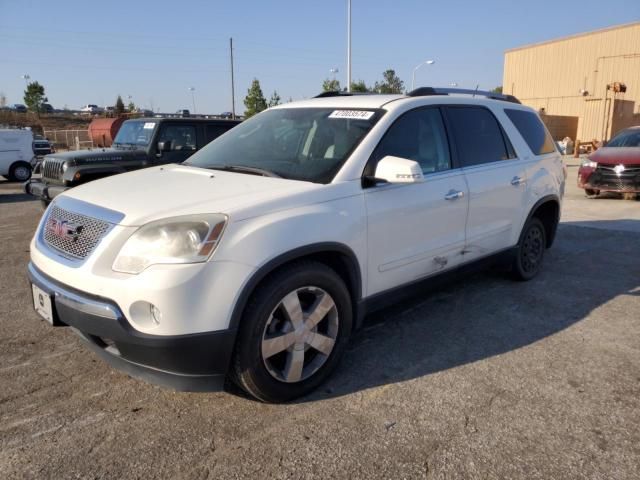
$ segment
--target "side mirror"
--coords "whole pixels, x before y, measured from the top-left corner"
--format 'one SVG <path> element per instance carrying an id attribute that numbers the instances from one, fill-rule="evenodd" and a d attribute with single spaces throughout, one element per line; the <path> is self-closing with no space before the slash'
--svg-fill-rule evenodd
<path id="1" fill-rule="evenodd" d="M 158 142 L 158 143 L 157 147 L 159 152 L 167 152 L 171 151 L 172 147 L 172 141 L 170 140 L 166 140 L 168 141 L 164 141 Z"/>
<path id="2" fill-rule="evenodd" d="M 393 184 L 397 184 L 420 183 L 424 181 L 421 165 L 415 161 L 403 158 L 392 156 L 386 156 L 378 162 L 373 180 L 376 182 L 385 182 Z"/>

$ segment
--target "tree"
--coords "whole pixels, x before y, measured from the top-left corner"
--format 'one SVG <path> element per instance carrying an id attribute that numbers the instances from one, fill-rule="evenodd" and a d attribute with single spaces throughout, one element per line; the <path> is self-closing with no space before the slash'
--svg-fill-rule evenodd
<path id="1" fill-rule="evenodd" d="M 130 101 L 127 107 L 127 111 L 130 112 L 134 112 L 136 110 L 136 106 L 133 101 Z"/>
<path id="2" fill-rule="evenodd" d="M 393 94 L 399 94 L 403 93 L 404 87 L 404 82 L 398 77 L 393 69 L 387 69 L 383 74 L 383 81 L 379 83 L 375 82 L 374 91 L 378 93 Z"/>
<path id="3" fill-rule="evenodd" d="M 29 110 L 39 113 L 42 109 L 42 105 L 48 101 L 48 99 L 45 95 L 45 91 L 44 86 L 35 81 L 27 84 L 27 88 L 24 92 L 24 101 Z"/>
<path id="4" fill-rule="evenodd" d="M 271 107 L 278 105 L 281 103 L 281 98 L 278 94 L 277 91 L 274 90 L 274 91 L 268 103 L 268 106 Z"/>
<path id="5" fill-rule="evenodd" d="M 119 115 L 123 114 L 125 111 L 125 106 L 123 101 L 120 95 L 118 95 L 115 105 L 114 109 L 116 114 Z"/>
<path id="6" fill-rule="evenodd" d="M 502 94 L 503 92 L 503 87 L 501 86 L 496 86 L 492 91 L 493 93 L 497 93 Z"/>
<path id="7" fill-rule="evenodd" d="M 7 104 L 7 98 L 4 92 L 0 92 L 0 108 L 5 108 Z"/>
<path id="8" fill-rule="evenodd" d="M 335 79 L 325 79 L 323 82 L 322 86 L 323 92 L 340 91 L 341 89 L 339 80 Z"/>
<path id="9" fill-rule="evenodd" d="M 245 113 L 245 118 L 249 118 L 254 115 L 261 112 L 267 108 L 267 102 L 264 96 L 260 86 L 259 80 L 254 78 L 246 96 L 244 100 L 244 104 L 246 108 Z"/>
<path id="10" fill-rule="evenodd" d="M 359 81 L 351 83 L 351 91 L 354 92 L 360 92 L 365 93 L 370 91 L 369 86 L 368 88 L 363 80 L 359 80 Z"/>

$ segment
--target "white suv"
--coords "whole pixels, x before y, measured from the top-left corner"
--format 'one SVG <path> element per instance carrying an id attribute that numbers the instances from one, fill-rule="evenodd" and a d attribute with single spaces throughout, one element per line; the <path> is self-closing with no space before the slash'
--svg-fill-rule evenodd
<path id="1" fill-rule="evenodd" d="M 95 181 L 60 194 L 45 212 L 32 242 L 29 269 L 36 310 L 53 325 L 72 326 L 98 355 L 129 374 L 184 390 L 220 390 L 227 376 L 259 400 L 279 402 L 307 394 L 327 378 L 365 314 L 417 283 L 481 260 L 508 258 L 515 277 L 526 281 L 538 274 L 545 250 L 553 243 L 566 176 L 560 155 L 536 113 L 510 97 L 481 92 L 420 88 L 406 95 L 365 95 L 325 94 L 310 100 L 278 106 L 251 118 L 209 144 L 181 165 L 159 166 Z"/>

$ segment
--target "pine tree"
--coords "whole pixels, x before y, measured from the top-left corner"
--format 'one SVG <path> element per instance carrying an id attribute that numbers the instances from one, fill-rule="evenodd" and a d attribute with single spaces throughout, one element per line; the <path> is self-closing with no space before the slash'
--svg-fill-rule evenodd
<path id="1" fill-rule="evenodd" d="M 281 98 L 275 89 L 268 103 L 268 106 L 271 107 L 278 105 L 281 103 Z"/>
<path id="2" fill-rule="evenodd" d="M 39 113 L 41 111 L 43 103 L 48 102 L 48 98 L 45 95 L 45 91 L 44 86 L 35 81 L 28 84 L 27 88 L 24 92 L 24 101 L 29 110 Z"/>
<path id="3" fill-rule="evenodd" d="M 125 111 L 125 106 L 123 101 L 120 95 L 118 95 L 115 105 L 114 109 L 116 114 L 119 115 L 123 114 Z"/>
<path id="4" fill-rule="evenodd" d="M 246 108 L 244 115 L 246 119 L 254 115 L 261 112 L 267 108 L 267 102 L 264 96 L 258 79 L 254 79 L 244 100 L 244 104 Z"/>

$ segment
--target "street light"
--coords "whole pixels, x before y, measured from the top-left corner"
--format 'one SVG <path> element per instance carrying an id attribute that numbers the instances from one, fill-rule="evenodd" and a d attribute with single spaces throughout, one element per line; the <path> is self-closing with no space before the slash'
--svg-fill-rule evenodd
<path id="1" fill-rule="evenodd" d="M 453 82 L 449 84 L 451 85 L 449 86 L 454 87 L 458 87 L 458 83 L 454 82 Z"/>
<path id="2" fill-rule="evenodd" d="M 22 77 L 21 78 L 25 80 L 25 83 L 27 87 L 30 79 L 30 76 L 28 74 L 24 74 L 20 76 Z"/>
<path id="3" fill-rule="evenodd" d="M 195 87 L 189 87 L 188 89 L 191 93 L 192 97 L 193 109 L 193 114 L 196 114 L 195 94 Z"/>
<path id="4" fill-rule="evenodd" d="M 413 71 L 412 78 L 412 91 L 415 87 L 415 74 L 418 69 L 424 65 L 431 65 L 435 63 L 435 60 L 426 60 L 415 67 Z"/>
<path id="5" fill-rule="evenodd" d="M 329 71 L 333 76 L 333 80 L 335 80 L 336 75 L 339 71 L 339 70 L 336 66 L 335 68 L 331 68 Z"/>

